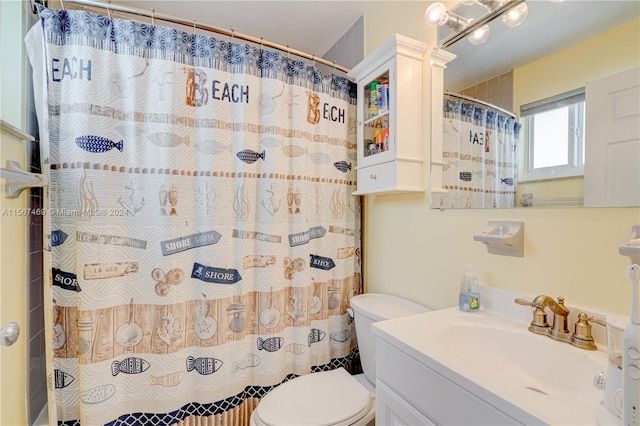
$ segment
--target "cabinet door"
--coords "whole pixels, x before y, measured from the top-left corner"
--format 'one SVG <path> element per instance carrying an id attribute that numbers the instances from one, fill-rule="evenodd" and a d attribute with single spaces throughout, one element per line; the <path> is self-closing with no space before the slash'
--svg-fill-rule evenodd
<path id="1" fill-rule="evenodd" d="M 358 84 L 358 125 L 358 167 L 364 167 L 393 160 L 396 155 L 396 116 L 397 100 L 395 59 L 391 59 L 373 71 Z"/>
<path id="2" fill-rule="evenodd" d="M 376 423 L 379 424 L 393 426 L 406 426 L 425 425 L 423 426 L 436 425 L 433 422 L 419 412 L 413 407 L 378 379 L 376 385 Z"/>

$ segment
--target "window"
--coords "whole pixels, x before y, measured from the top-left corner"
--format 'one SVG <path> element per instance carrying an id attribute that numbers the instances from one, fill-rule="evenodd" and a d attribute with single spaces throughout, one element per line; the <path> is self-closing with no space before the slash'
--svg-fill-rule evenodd
<path id="1" fill-rule="evenodd" d="M 585 99 L 584 88 L 576 90 L 521 106 L 521 117 L 525 128 L 526 146 L 524 162 L 524 181 L 550 179 L 577 176 L 582 176 L 584 172 L 584 157 Z"/>

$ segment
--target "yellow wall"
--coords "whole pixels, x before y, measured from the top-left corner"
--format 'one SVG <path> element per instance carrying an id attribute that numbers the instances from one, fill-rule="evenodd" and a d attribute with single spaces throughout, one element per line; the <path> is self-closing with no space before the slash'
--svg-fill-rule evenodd
<path id="1" fill-rule="evenodd" d="M 27 425 L 26 358 L 27 331 L 26 298 L 26 240 L 27 232 L 25 216 L 18 216 L 13 212 L 26 208 L 28 192 L 23 192 L 18 199 L 7 199 L 4 195 L 4 178 L 0 184 L 0 232 L 0 326 L 14 320 L 21 326 L 21 334 L 17 342 L 9 347 L 0 347 L 0 425 Z M 0 5 L 0 118 L 16 127 L 23 128 L 27 109 L 24 99 L 24 91 L 22 61 L 24 57 L 23 45 L 21 41 L 22 3 L 16 0 L 1 0 Z M 24 142 L 2 132 L 0 136 L 0 166 L 5 167 L 6 158 L 19 161 L 22 166 L 26 167 L 26 146 Z"/>
<path id="2" fill-rule="evenodd" d="M 519 111 L 522 105 L 585 86 L 587 82 L 636 67 L 640 64 L 640 18 L 556 53 L 518 68 L 514 69 L 514 111 Z M 518 185 L 518 199 L 526 192 L 533 192 L 537 198 L 575 196 L 583 194 L 583 178 L 554 180 L 552 184 L 544 181 Z M 528 149 L 524 145 L 521 150 L 521 155 Z M 520 166 L 524 166 L 522 160 Z"/>
<path id="3" fill-rule="evenodd" d="M 589 81 L 636 67 L 640 64 L 640 18 L 607 32 L 549 56 L 514 69 L 514 105 L 517 112 L 521 105 L 536 101 L 548 97 L 582 87 Z"/>
<path id="4" fill-rule="evenodd" d="M 640 223 L 640 208 L 586 208 L 474 210 L 433 210 L 429 208 L 429 194 L 365 196 L 364 247 L 364 276 L 368 292 L 382 292 L 402 296 L 434 308 L 456 306 L 462 264 L 472 263 L 480 279 L 488 285 L 519 292 L 565 297 L 568 305 L 579 305 L 601 311 L 630 315 L 631 285 L 624 275 L 630 260 L 618 254 L 618 247 L 629 240 L 632 223 Z M 370 53 L 388 37 L 395 32 L 435 45 L 435 31 L 425 28 L 422 16 L 429 3 L 411 2 L 377 2 L 365 15 L 366 37 L 366 52 Z M 473 235 L 484 230 L 489 219 L 522 219 L 525 223 L 525 256 L 520 258 L 488 254 L 484 245 L 473 240 Z M 592 60 L 599 60 L 602 49 L 587 56 Z M 430 153 L 425 153 L 425 170 L 429 169 Z M 428 93 L 423 104 L 429 105 Z"/>

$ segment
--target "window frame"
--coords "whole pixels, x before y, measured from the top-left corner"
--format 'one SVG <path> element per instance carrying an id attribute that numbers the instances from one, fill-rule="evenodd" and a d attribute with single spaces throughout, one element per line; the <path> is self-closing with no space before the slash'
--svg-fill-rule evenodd
<path id="1" fill-rule="evenodd" d="M 574 177 L 580 177 L 584 175 L 585 120 L 585 87 L 577 89 L 521 106 L 520 115 L 524 125 L 524 133 L 527 137 L 522 170 L 522 177 L 518 182 L 524 182 Z M 568 143 L 567 149 L 568 159 L 567 164 L 556 166 L 534 168 L 534 124 L 536 114 L 558 109 L 565 107 L 569 107 L 569 119 L 567 131 Z"/>

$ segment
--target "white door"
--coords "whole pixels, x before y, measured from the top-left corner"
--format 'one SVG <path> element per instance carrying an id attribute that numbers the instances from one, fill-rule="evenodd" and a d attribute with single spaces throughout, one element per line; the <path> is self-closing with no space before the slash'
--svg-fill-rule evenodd
<path id="1" fill-rule="evenodd" d="M 26 198 L 30 191 L 24 191 L 19 198 L 7 199 L 4 194 L 5 188 L 4 178 L 0 186 L 0 324 L 6 332 L 8 323 L 16 322 L 20 327 L 20 334 L 17 341 L 9 346 L 0 346 L 0 425 L 27 425 L 27 419 L 27 362 L 26 364 L 28 339 L 27 332 L 26 267 L 27 203 Z M 0 138 L 0 166 L 5 167 L 6 159 L 17 160 L 24 169 L 26 160 L 25 143 L 3 132 Z"/>
<path id="2" fill-rule="evenodd" d="M 610 206 L 640 206 L 640 68 L 635 68 L 630 70 L 587 83 L 586 88 L 586 125 L 585 144 L 586 156 L 584 172 L 584 207 Z"/>
<path id="3" fill-rule="evenodd" d="M 27 348 L 29 340 L 27 334 L 27 303 L 25 290 L 27 286 L 26 264 L 28 211 L 26 210 L 29 191 L 24 191 L 19 198 L 10 199 L 5 197 L 5 179 L 0 180 L 0 327 L 12 322 L 18 323 L 22 330 L 17 341 L 12 346 L 0 346 L 0 425 L 22 426 L 27 424 Z M 18 128 L 22 127 L 26 111 L 24 89 L 23 46 L 22 39 L 26 2 L 1 0 L 0 8 L 0 118 Z M 6 168 L 6 159 L 16 160 L 22 168 L 28 167 L 26 142 L 9 131 L 3 129 L 0 133 L 0 167 Z"/>

